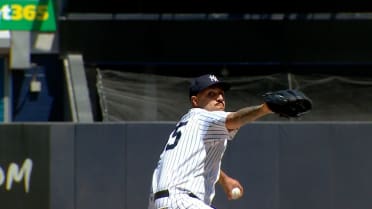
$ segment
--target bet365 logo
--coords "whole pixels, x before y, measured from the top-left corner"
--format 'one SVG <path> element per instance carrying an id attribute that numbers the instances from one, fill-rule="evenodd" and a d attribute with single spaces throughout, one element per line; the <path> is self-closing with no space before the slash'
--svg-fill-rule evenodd
<path id="1" fill-rule="evenodd" d="M 48 7 L 47 5 L 23 4 L 25 5 L 17 4 L 6 4 L 1 6 L 0 7 L 0 21 L 44 21 L 48 19 L 49 18 Z"/>

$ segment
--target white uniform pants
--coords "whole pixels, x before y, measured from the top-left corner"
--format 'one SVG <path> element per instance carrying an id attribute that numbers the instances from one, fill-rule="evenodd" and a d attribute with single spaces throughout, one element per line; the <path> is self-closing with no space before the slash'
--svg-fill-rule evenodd
<path id="1" fill-rule="evenodd" d="M 153 200 L 153 195 L 150 195 L 150 197 L 148 209 L 213 209 L 213 207 L 209 206 L 199 199 L 195 198 L 196 197 L 191 197 L 187 194 L 174 194 L 167 197 L 159 198 L 155 200 Z"/>

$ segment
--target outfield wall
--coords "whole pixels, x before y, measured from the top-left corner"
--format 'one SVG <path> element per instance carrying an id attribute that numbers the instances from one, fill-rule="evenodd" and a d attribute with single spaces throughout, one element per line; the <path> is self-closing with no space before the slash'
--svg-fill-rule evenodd
<path id="1" fill-rule="evenodd" d="M 59 209 L 138 209 L 147 207 L 147 200 L 152 171 L 168 135 L 174 127 L 175 123 L 98 123 L 90 124 L 52 123 L 38 124 L 1 124 L 0 129 L 0 200 L 2 209 L 38 209 L 42 208 Z M 217 208 L 224 209 L 366 209 L 372 208 L 372 151 L 372 123 L 346 123 L 301 123 L 297 122 L 281 123 L 262 123 L 257 122 L 243 127 L 228 147 L 223 160 L 223 168 L 227 173 L 241 181 L 245 189 L 245 197 L 236 201 L 227 201 L 221 188 L 217 185 L 217 192 L 214 204 Z"/>

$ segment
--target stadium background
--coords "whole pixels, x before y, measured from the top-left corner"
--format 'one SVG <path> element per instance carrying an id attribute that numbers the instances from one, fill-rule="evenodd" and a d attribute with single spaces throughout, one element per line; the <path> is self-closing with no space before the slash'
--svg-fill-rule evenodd
<path id="1" fill-rule="evenodd" d="M 218 208 L 353 208 L 362 209 L 371 207 L 370 196 L 371 157 L 368 151 L 370 143 L 372 84 L 372 47 L 370 39 L 372 32 L 372 8 L 363 2 L 338 2 L 337 5 L 325 2 L 304 1 L 300 3 L 282 2 L 254 2 L 248 7 L 237 1 L 219 3 L 187 1 L 174 3 L 162 1 L 104 1 L 97 1 L 61 0 L 56 2 L 57 30 L 51 33 L 14 31 L 9 41 L 21 43 L 20 56 L 9 56 L 19 50 L 3 46 L 0 38 L 0 104 L 2 128 L 0 140 L 0 193 L 4 208 L 76 208 L 80 209 L 109 208 L 145 208 L 147 203 L 147 191 L 150 181 L 149 177 L 164 140 L 178 118 L 188 107 L 187 88 L 190 79 L 202 73 L 212 72 L 235 85 L 227 95 L 229 110 L 260 102 L 262 92 L 285 88 L 299 88 L 314 100 L 314 110 L 300 119 L 290 120 L 272 115 L 243 129 L 227 151 L 224 164 L 229 171 L 245 184 L 247 195 L 243 200 L 228 203 L 219 189 L 215 203 Z M 9 164 L 23 164 L 25 158 L 31 158 L 35 164 L 31 179 L 31 192 L 25 193 L 21 185 L 25 178 L 14 182 L 11 190 L 7 187 Z M 52 37 L 51 48 L 41 50 L 35 46 L 40 37 Z M 33 81 L 40 82 L 41 88 L 35 91 L 30 88 Z M 17 64 L 26 62 L 23 67 L 12 67 L 13 58 Z M 21 52 L 29 50 L 26 56 Z"/>

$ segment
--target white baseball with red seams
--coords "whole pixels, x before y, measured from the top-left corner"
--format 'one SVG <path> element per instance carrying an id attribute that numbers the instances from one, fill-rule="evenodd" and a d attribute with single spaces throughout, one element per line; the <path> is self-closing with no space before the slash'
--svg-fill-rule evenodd
<path id="1" fill-rule="evenodd" d="M 241 196 L 241 192 L 239 188 L 235 187 L 237 188 L 232 189 L 232 197 L 233 199 L 237 199 Z"/>

